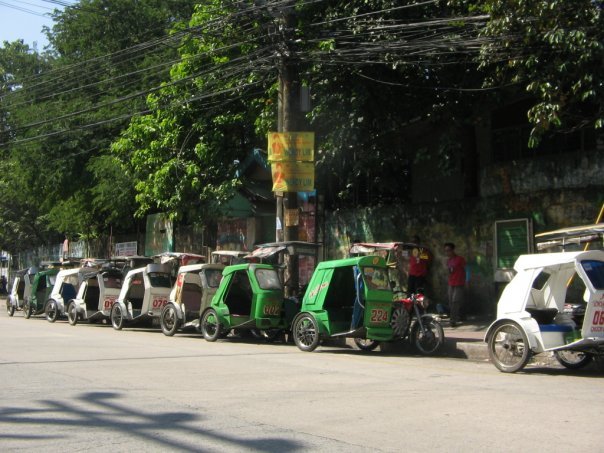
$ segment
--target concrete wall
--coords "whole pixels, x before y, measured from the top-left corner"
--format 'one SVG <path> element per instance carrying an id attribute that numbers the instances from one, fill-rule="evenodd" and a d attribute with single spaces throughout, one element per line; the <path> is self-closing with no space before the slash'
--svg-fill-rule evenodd
<path id="1" fill-rule="evenodd" d="M 604 150 L 587 153 L 573 153 L 551 156 L 544 156 L 532 159 L 517 160 L 503 164 L 485 166 L 480 173 L 480 190 L 481 196 L 486 197 L 514 194 L 526 194 L 538 191 L 543 191 L 592 187 L 602 190 L 604 183 Z"/>
<path id="2" fill-rule="evenodd" d="M 323 236 L 325 243 L 325 259 L 334 259 L 346 256 L 351 243 L 356 239 L 363 241 L 408 241 L 416 234 L 432 249 L 435 258 L 430 273 L 430 294 L 437 302 L 446 300 L 446 270 L 442 244 L 450 241 L 456 243 L 458 253 L 466 258 L 472 271 L 468 308 L 470 312 L 479 313 L 493 312 L 497 301 L 499 288 L 494 284 L 494 222 L 500 220 L 527 218 L 532 220 L 535 233 L 568 226 L 593 223 L 604 200 L 604 177 L 598 186 L 573 189 L 542 190 L 529 193 L 504 193 L 481 199 L 424 204 L 387 206 L 326 212 Z M 534 181 L 539 184 L 540 177 Z"/>

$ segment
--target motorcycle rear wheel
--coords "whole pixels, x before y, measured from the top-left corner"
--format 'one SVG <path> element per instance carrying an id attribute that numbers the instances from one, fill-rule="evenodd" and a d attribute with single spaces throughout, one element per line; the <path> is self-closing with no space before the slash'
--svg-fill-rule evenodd
<path id="1" fill-rule="evenodd" d="M 178 318 L 175 307 L 170 303 L 163 308 L 160 318 L 160 326 L 162 331 L 164 335 L 168 336 L 172 336 L 176 333 L 180 326 L 180 321 Z"/>
<path id="2" fill-rule="evenodd" d="M 7 312 L 10 317 L 11 317 L 14 315 L 15 309 L 14 305 L 7 299 L 6 304 Z"/>
<path id="3" fill-rule="evenodd" d="M 78 311 L 75 302 L 71 301 L 73 302 L 70 302 L 67 309 L 67 313 L 68 321 L 71 326 L 73 326 L 77 325 L 78 321 Z"/>
<path id="4" fill-rule="evenodd" d="M 354 342 L 357 347 L 361 350 L 366 351 L 372 351 L 376 349 L 380 344 L 380 342 L 375 340 L 359 338 L 354 338 Z"/>
<path id="5" fill-rule="evenodd" d="M 58 319 L 59 315 L 59 310 L 58 305 L 55 301 L 51 301 L 47 303 L 45 310 L 46 318 L 48 322 L 53 323 Z"/>
<path id="6" fill-rule="evenodd" d="M 32 313 L 32 309 L 31 305 L 29 301 L 25 301 L 24 304 L 23 310 L 24 314 L 24 319 L 28 319 L 31 317 Z"/>
<path id="7" fill-rule="evenodd" d="M 583 368 L 593 361 L 593 356 L 589 354 L 578 351 L 563 350 L 559 351 L 554 351 L 554 356 L 559 363 L 565 367 L 569 369 L 579 369 Z"/>

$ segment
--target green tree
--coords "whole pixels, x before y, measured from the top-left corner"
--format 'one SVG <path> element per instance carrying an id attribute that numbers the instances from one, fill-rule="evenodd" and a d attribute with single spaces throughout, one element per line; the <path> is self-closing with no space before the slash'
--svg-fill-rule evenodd
<path id="1" fill-rule="evenodd" d="M 438 133 L 451 134 L 471 118 L 471 110 L 478 97 L 471 89 L 481 87 L 482 80 L 475 61 L 476 52 L 471 41 L 484 22 L 468 14 L 467 8 L 448 6 L 441 2 L 400 2 L 384 0 L 331 2 L 308 8 L 301 28 L 308 43 L 301 54 L 309 66 L 305 72 L 308 83 L 312 86 L 314 107 L 309 116 L 313 129 L 317 131 L 320 143 L 317 166 L 318 181 L 330 205 L 380 204 L 408 199 L 411 166 L 415 161 L 426 157 L 426 150 L 408 146 L 402 134 L 406 125 L 420 122 L 431 122 Z M 440 151 L 443 163 L 453 150 L 444 145 Z"/>
<path id="2" fill-rule="evenodd" d="M 31 206 L 22 210 L 28 216 L 12 216 L 22 232 L 35 227 L 37 231 L 94 236 L 106 231 L 109 225 L 126 230 L 132 228 L 134 207 L 133 196 L 134 181 L 126 176 L 121 163 L 109 154 L 110 143 L 117 137 L 133 112 L 143 109 L 146 95 L 168 77 L 171 61 L 178 56 L 174 45 L 180 38 L 172 38 L 168 33 L 178 21 L 190 18 L 194 2 L 187 0 L 168 2 L 156 0 L 137 2 L 122 0 L 85 0 L 54 13 L 55 26 L 47 30 L 51 50 L 41 55 L 16 44 L 3 50 L 3 79 L 1 130 L 6 169 L 6 190 L 18 186 L 19 194 L 4 191 L 3 196 L 12 200 L 25 199 Z M 18 185 L 11 182 L 15 175 L 19 175 Z"/>
<path id="3" fill-rule="evenodd" d="M 536 146 L 541 137 L 548 131 L 589 127 L 602 128 L 604 124 L 604 87 L 601 73 L 604 66 L 604 2 L 597 0 L 538 0 L 534 1 L 514 0 L 480 0 L 472 3 L 474 8 L 490 14 L 490 19 L 482 34 L 486 39 L 482 46 L 480 60 L 483 67 L 493 74 L 486 82 L 492 85 L 515 83 L 525 88 L 536 100 L 528 112 L 528 117 L 533 126 L 530 141 L 530 146 Z"/>
<path id="4" fill-rule="evenodd" d="M 241 160 L 253 147 L 264 144 L 263 134 L 257 135 L 255 124 L 260 124 L 267 91 L 274 82 L 274 68 L 266 68 L 266 62 L 272 55 L 265 30 L 253 4 L 231 4 L 215 0 L 198 5 L 187 27 L 194 31 L 184 38 L 179 49 L 180 61 L 172 66 L 170 80 L 159 92 L 148 95 L 147 106 L 151 113 L 133 118 L 128 128 L 113 145 L 113 149 L 135 179 L 138 216 L 153 211 L 167 212 L 173 219 L 208 220 L 219 210 L 220 205 L 230 198 L 237 183 L 234 178 L 236 160 Z"/>
<path id="5" fill-rule="evenodd" d="M 0 50 L 0 144 L 0 193 L 1 197 L 0 210 L 1 225 L 0 230 L 0 244 L 4 249 L 13 250 L 34 246 L 45 242 L 48 238 L 48 228 L 43 218 L 44 210 L 37 195 L 40 188 L 36 180 L 40 160 L 29 159 L 40 152 L 40 147 L 10 147 L 6 144 L 19 136 L 12 126 L 16 123 L 25 120 L 40 113 L 42 109 L 35 103 L 19 108 L 13 108 L 15 94 L 22 90 L 24 84 L 50 68 L 52 64 L 52 58 L 46 54 L 38 53 L 19 40 L 14 42 L 4 42 Z"/>

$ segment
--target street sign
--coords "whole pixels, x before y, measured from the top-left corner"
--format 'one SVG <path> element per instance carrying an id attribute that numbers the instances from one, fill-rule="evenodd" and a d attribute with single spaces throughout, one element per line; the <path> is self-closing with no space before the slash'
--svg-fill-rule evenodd
<path id="1" fill-rule="evenodd" d="M 314 162 L 314 132 L 288 132 L 284 133 L 270 132 L 268 135 L 268 160 L 271 162 Z"/>
<path id="2" fill-rule="evenodd" d="M 273 185 L 272 191 L 295 192 L 309 192 L 314 190 L 314 163 L 310 162 L 275 162 L 271 166 Z"/>

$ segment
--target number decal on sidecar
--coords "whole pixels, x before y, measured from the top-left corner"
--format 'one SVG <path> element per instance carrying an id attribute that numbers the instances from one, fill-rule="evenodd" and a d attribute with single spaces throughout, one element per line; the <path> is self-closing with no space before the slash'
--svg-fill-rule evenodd
<path id="1" fill-rule="evenodd" d="M 370 321 L 373 323 L 382 323 L 387 322 L 388 318 L 388 313 L 386 310 L 376 309 L 372 309 L 370 313 Z"/>

